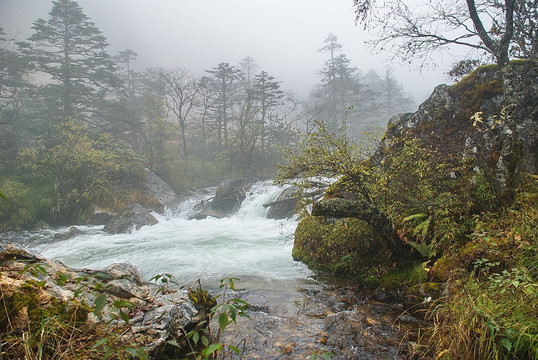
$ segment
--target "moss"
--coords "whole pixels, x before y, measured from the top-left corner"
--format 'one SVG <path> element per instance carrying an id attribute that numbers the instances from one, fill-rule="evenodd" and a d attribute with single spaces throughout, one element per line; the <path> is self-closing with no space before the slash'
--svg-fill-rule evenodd
<path id="1" fill-rule="evenodd" d="M 415 285 L 423 282 L 427 278 L 427 274 L 425 270 L 424 263 L 420 261 L 416 261 L 411 264 L 404 266 L 392 269 L 382 276 L 380 280 L 380 286 L 385 289 L 390 290 L 398 288 L 404 286 L 406 287 Z"/>
<path id="2" fill-rule="evenodd" d="M 312 268 L 327 271 L 335 274 L 349 276 L 359 276 L 364 279 L 370 276 L 377 276 L 386 272 L 391 268 L 390 253 L 385 247 L 383 241 L 378 237 L 370 226 L 363 221 L 355 218 L 331 219 L 315 216 L 309 216 L 301 221 L 298 225 L 295 234 L 295 240 L 292 255 L 295 260 L 302 261 Z"/>
<path id="3" fill-rule="evenodd" d="M 479 111 L 483 111 L 482 106 L 485 102 L 495 96 L 503 93 L 504 89 L 504 85 L 500 74 L 497 70 L 497 65 L 486 65 L 479 67 L 449 89 L 449 93 L 459 101 L 461 110 L 456 116 L 456 120 L 466 122 L 470 125 L 471 123 L 470 119 L 472 115 Z M 487 117 L 488 113 L 483 116 Z"/>
<path id="4" fill-rule="evenodd" d="M 73 324 L 80 325 L 86 323 L 88 315 L 91 310 L 89 306 L 84 303 L 79 303 L 75 301 L 66 302 L 59 300 L 55 298 L 51 298 L 51 300 L 43 310 L 43 315 L 47 317 L 56 317 L 60 322 Z"/>
<path id="5" fill-rule="evenodd" d="M 10 324 L 15 328 L 28 327 L 32 328 L 41 321 L 41 308 L 39 298 L 33 286 L 25 283 L 18 291 L 14 291 L 9 295 L 4 294 L 3 303 L 4 311 L 0 312 L 0 328 L 7 329 Z"/>
<path id="6" fill-rule="evenodd" d="M 405 292 L 405 296 L 410 300 L 414 299 L 415 302 L 422 302 L 426 300 L 430 301 L 439 299 L 443 294 L 444 287 L 443 283 L 435 282 L 424 282 L 426 283 L 417 284 L 408 288 Z"/>
<path id="7" fill-rule="evenodd" d="M 208 314 L 217 304 L 216 299 L 213 297 L 206 291 L 201 288 L 197 288 L 195 289 L 189 289 L 188 294 L 189 299 L 193 302 L 197 310 L 201 311 Z"/>
<path id="8" fill-rule="evenodd" d="M 60 323 L 78 324 L 78 325 L 86 323 L 88 315 L 91 310 L 86 304 L 73 301 L 67 302 L 52 298 L 46 304 L 42 304 L 39 295 L 42 288 L 31 281 L 28 281 L 19 288 L 11 290 L 9 295 L 5 294 L 3 299 L 4 311 L 0 312 L 0 328 L 7 329 L 10 323 L 15 329 L 23 327 L 32 330 L 39 327 L 43 319 L 48 318 L 56 318 Z"/>
<path id="9" fill-rule="evenodd" d="M 455 263 L 453 257 L 447 254 L 445 254 L 434 263 L 430 272 L 430 277 L 435 281 L 447 282 L 452 276 L 452 273 L 454 269 Z"/>

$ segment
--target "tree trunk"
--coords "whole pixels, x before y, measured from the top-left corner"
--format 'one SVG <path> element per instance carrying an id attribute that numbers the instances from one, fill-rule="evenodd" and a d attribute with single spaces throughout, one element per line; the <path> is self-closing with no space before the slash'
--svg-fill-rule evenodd
<path id="1" fill-rule="evenodd" d="M 488 34 L 478 14 L 476 7 L 475 0 L 466 0 L 468 7 L 470 17 L 480 38 L 484 44 L 495 57 L 497 61 L 497 63 L 500 67 L 508 63 L 509 59 L 508 52 L 509 44 L 513 36 L 513 16 L 515 0 L 505 0 L 505 26 L 504 33 L 498 43 Z"/>

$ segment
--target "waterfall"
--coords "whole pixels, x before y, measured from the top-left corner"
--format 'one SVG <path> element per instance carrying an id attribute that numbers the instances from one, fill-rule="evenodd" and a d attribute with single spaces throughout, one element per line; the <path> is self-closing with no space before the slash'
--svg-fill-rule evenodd
<path id="1" fill-rule="evenodd" d="M 142 228 L 129 234 L 108 235 L 102 231 L 102 227 L 80 227 L 84 234 L 70 239 L 43 243 L 32 248 L 49 258 L 59 260 L 71 267 L 100 269 L 114 262 L 127 262 L 135 265 L 147 280 L 157 274 L 170 273 L 179 284 L 189 285 L 197 279 L 207 282 L 215 282 L 224 277 L 230 276 L 242 278 L 283 279 L 300 278 L 310 275 L 309 271 L 304 264 L 293 261 L 291 254 L 293 243 L 292 235 L 298 222 L 294 219 L 282 220 L 271 220 L 265 218 L 266 209 L 262 205 L 275 199 L 283 189 L 269 182 L 259 182 L 252 186 L 237 213 L 231 217 L 221 219 L 187 220 L 195 205 L 210 198 L 215 192 L 207 191 L 188 197 L 174 213 L 170 212 L 165 215 L 154 214 L 160 222 L 156 225 Z"/>

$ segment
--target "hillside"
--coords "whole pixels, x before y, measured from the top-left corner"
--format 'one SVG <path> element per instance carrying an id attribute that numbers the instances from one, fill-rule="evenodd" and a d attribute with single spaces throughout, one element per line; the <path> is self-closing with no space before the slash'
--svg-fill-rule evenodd
<path id="1" fill-rule="evenodd" d="M 409 350 L 412 356 L 427 358 L 483 359 L 487 358 L 534 359 L 538 356 L 538 263 L 537 249 L 538 233 L 537 118 L 538 81 L 536 61 L 511 63 L 499 71 L 496 65 L 480 67 L 453 86 L 440 85 L 415 113 L 396 116 L 390 121 L 380 148 L 372 157 L 350 144 L 346 138 L 324 132 L 323 128 L 302 144 L 302 152 L 295 153 L 282 172 L 284 177 L 292 175 L 336 175 L 339 179 L 326 193 L 323 200 L 315 202 L 311 213 L 304 216 L 295 233 L 294 257 L 312 267 L 355 278 L 372 289 L 379 300 L 401 302 L 411 314 L 431 320 L 431 326 L 409 335 L 413 345 Z"/>

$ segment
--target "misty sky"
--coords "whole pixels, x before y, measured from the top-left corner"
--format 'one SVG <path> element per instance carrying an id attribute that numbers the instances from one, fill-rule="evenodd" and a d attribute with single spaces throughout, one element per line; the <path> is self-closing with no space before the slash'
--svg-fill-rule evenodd
<path id="1" fill-rule="evenodd" d="M 364 73 L 374 68 L 381 76 L 385 67 L 390 65 L 406 91 L 412 93 L 416 101 L 423 101 L 437 84 L 449 81 L 444 74 L 454 61 L 449 57 L 439 59 L 438 68 L 419 71 L 414 67 L 386 61 L 387 54 L 373 54 L 365 47 L 364 42 L 368 35 L 360 26 L 355 26 L 351 0 L 78 0 L 84 12 L 104 34 L 110 44 L 108 51 L 112 55 L 123 49 L 130 48 L 139 54 L 134 68 L 141 70 L 148 66 L 182 67 L 200 74 L 224 61 L 236 66 L 243 57 L 250 56 L 258 62 L 260 70 L 265 70 L 281 81 L 284 89 L 294 91 L 301 97 L 306 97 L 317 80 L 316 71 L 321 68 L 328 55 L 317 52 L 330 32 L 336 35 L 343 46 L 342 52 Z M 39 17 L 46 19 L 52 3 L 48 0 L 0 0 L 0 24 L 8 34 L 23 39 L 32 33 L 31 24 Z"/>

